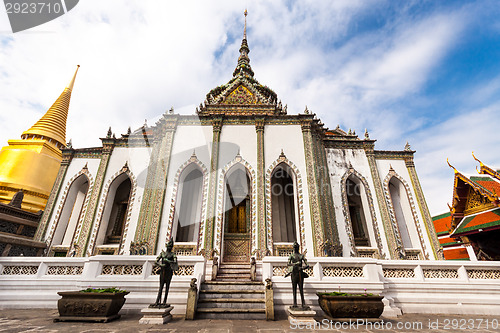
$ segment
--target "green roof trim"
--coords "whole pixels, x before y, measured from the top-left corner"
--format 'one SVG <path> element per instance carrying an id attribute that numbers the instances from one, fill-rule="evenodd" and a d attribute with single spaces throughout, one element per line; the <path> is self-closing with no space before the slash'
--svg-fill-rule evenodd
<path id="1" fill-rule="evenodd" d="M 443 248 L 445 246 L 460 245 L 464 243 L 458 241 L 456 242 L 451 242 L 440 244 Z"/>
<path id="2" fill-rule="evenodd" d="M 445 231 L 437 233 L 438 236 L 448 235 L 450 233 L 448 231 Z"/>
<path id="3" fill-rule="evenodd" d="M 458 228 L 452 233 L 454 234 L 458 234 L 472 231 L 496 226 L 500 226 L 500 208 L 496 208 L 496 209 L 471 216 L 466 217 L 460 224 Z M 497 220 L 482 224 L 470 227 L 466 227 L 473 219 L 480 215 L 481 215 L 486 213 L 492 213 L 498 216 Z"/>
<path id="4" fill-rule="evenodd" d="M 489 177 L 472 176 L 469 178 L 474 181 L 490 181 L 494 182 L 496 181 Z"/>
<path id="5" fill-rule="evenodd" d="M 451 216 L 451 214 L 452 213 L 448 212 L 446 213 L 445 213 L 432 217 L 432 221 L 434 221 L 447 217 Z"/>

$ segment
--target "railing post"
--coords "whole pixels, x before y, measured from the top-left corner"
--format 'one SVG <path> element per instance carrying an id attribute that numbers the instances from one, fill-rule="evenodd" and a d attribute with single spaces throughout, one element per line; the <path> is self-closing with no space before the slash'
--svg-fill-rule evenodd
<path id="1" fill-rule="evenodd" d="M 197 304 L 197 299 L 198 289 L 196 283 L 197 279 L 196 278 L 192 278 L 188 292 L 188 296 L 186 308 L 186 312 L 185 319 L 188 320 L 194 320 Z"/>
<path id="2" fill-rule="evenodd" d="M 264 281 L 266 281 L 265 292 L 265 306 L 266 320 L 274 320 L 274 305 L 273 292 L 273 288 L 272 279 L 268 278 Z"/>

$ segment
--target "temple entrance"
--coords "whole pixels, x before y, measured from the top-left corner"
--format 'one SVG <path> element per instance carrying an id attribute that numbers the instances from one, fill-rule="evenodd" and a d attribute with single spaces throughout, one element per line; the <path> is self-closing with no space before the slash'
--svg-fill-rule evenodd
<path id="1" fill-rule="evenodd" d="M 250 193 L 250 180 L 243 165 L 235 165 L 228 173 L 225 186 L 225 206 L 223 240 L 223 256 L 222 258 L 224 262 L 250 262 L 251 235 L 251 216 Z"/>

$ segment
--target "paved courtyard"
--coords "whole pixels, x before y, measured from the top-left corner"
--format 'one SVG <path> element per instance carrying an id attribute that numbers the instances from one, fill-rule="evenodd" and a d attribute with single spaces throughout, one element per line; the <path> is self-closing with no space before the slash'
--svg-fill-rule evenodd
<path id="1" fill-rule="evenodd" d="M 404 315 L 397 319 L 385 319 L 381 321 L 358 326 L 356 322 L 330 322 L 326 320 L 322 321 L 323 317 L 318 317 L 319 322 L 315 329 L 310 329 L 291 325 L 284 316 L 273 322 L 253 320 L 202 320 L 186 321 L 181 317 L 174 317 L 173 321 L 165 325 L 140 325 L 138 321 L 141 315 L 137 313 L 124 314 L 121 319 L 108 323 L 52 322 L 53 318 L 57 317 L 57 310 L 42 309 L 28 310 L 5 309 L 0 311 L 0 332 L 67 332 L 71 333 L 94 332 L 118 332 L 122 333 L 131 332 L 135 333 L 148 332 L 201 332 L 228 333 L 233 332 L 237 333 L 256 332 L 268 333 L 328 331 L 337 332 L 472 332 L 500 332 L 500 316 L 485 316 L 437 315 Z"/>

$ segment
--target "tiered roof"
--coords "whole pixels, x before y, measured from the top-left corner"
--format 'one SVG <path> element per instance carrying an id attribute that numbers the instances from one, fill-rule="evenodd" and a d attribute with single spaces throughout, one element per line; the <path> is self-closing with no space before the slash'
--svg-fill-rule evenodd
<path id="1" fill-rule="evenodd" d="M 204 102 L 196 112 L 200 115 L 219 115 L 223 114 L 240 115 L 275 115 L 286 114 L 286 105 L 284 109 L 279 101 L 278 103 L 277 95 L 273 90 L 266 86 L 259 83 L 254 77 L 254 73 L 250 64 L 250 59 L 248 55 L 250 51 L 247 40 L 246 29 L 246 20 L 247 12 L 245 9 L 245 21 L 243 39 L 239 50 L 240 54 L 236 67 L 233 73 L 233 78 L 227 83 L 212 89 L 207 95 Z"/>

